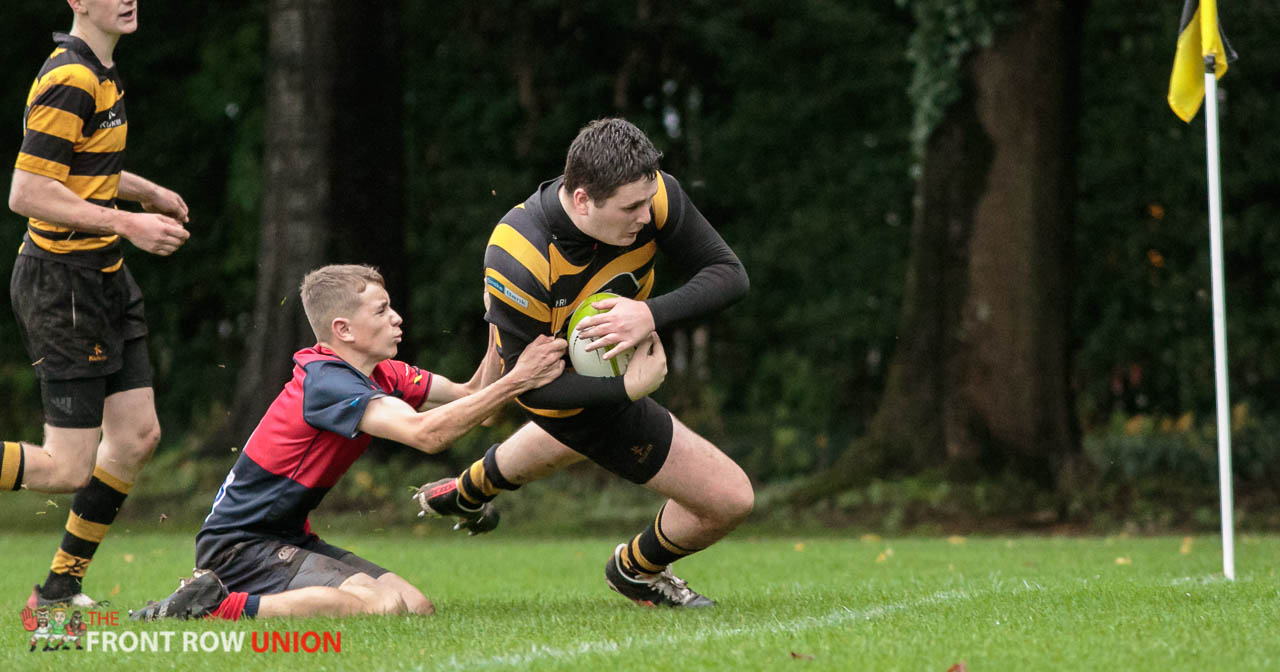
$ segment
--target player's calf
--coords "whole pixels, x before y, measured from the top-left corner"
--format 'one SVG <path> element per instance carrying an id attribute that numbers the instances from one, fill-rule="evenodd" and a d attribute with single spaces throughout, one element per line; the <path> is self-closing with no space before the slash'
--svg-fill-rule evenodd
<path id="1" fill-rule="evenodd" d="M 16 442 L 4 442 L 0 455 L 0 491 L 14 491 L 25 489 L 48 493 L 68 493 L 77 491 L 88 484 L 93 472 L 98 439 L 98 430 L 47 428 L 45 446 L 38 446 Z"/>

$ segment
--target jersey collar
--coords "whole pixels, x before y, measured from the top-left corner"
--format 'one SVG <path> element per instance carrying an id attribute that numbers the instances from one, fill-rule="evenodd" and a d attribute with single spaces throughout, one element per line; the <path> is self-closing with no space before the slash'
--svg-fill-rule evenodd
<path id="1" fill-rule="evenodd" d="M 564 210 L 558 195 L 559 190 L 563 183 L 564 178 L 562 176 L 548 182 L 543 183 L 540 188 L 540 206 L 548 222 L 548 227 L 555 245 L 569 262 L 576 264 L 582 264 L 590 260 L 601 243 L 578 229 Z"/>
<path id="2" fill-rule="evenodd" d="M 54 32 L 53 37 L 55 44 L 84 58 L 91 70 L 100 77 L 110 77 L 116 69 L 114 65 L 110 68 L 105 67 L 89 45 L 79 38 L 62 32 Z"/>

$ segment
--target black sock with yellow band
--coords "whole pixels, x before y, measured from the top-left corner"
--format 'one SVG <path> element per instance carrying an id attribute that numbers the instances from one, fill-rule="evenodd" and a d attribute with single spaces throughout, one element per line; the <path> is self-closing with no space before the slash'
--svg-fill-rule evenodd
<path id="1" fill-rule="evenodd" d="M 81 591 L 81 583 L 90 562 L 122 505 L 132 485 L 112 475 L 99 467 L 95 467 L 90 483 L 76 492 L 65 527 L 66 531 L 59 549 L 55 555 L 46 581 L 40 589 L 41 595 L 48 600 L 69 597 Z"/>
<path id="2" fill-rule="evenodd" d="M 653 523 L 629 542 L 620 554 L 622 569 L 634 578 L 661 573 L 668 565 L 701 549 L 689 549 L 674 543 L 662 532 L 662 518 L 665 507 L 665 503 L 658 513 Z"/>
<path id="3" fill-rule="evenodd" d="M 5 441 L 0 452 L 0 491 L 8 490 L 15 491 L 21 489 L 23 479 L 25 463 L 24 449 L 19 442 L 11 442 Z"/>
<path id="4" fill-rule="evenodd" d="M 493 444 L 486 452 L 483 458 L 477 461 L 461 474 L 458 480 L 458 504 L 467 510 L 474 510 L 495 498 L 501 490 L 517 490 L 521 485 L 511 483 L 501 474 L 496 461 L 496 451 L 499 444 Z"/>

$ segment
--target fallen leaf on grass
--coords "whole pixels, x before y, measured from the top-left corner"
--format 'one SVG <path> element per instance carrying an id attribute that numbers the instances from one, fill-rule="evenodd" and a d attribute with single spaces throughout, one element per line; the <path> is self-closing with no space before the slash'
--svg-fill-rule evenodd
<path id="1" fill-rule="evenodd" d="M 792 659 L 814 660 L 815 656 L 808 654 L 802 654 L 794 652 L 790 653 Z"/>
<path id="2" fill-rule="evenodd" d="M 947 672 L 967 672 L 967 667 L 965 661 L 959 661 L 948 668 Z"/>
<path id="3" fill-rule="evenodd" d="M 1187 536 L 1183 538 L 1180 548 L 1180 554 L 1187 555 L 1191 553 L 1193 542 L 1193 537 Z"/>
<path id="4" fill-rule="evenodd" d="M 123 555 L 123 560 L 127 563 L 132 563 L 136 557 L 131 553 L 127 553 Z"/>
<path id="5" fill-rule="evenodd" d="M 113 588 L 110 593 L 111 596 L 115 596 L 118 595 L 121 589 L 119 584 L 116 584 Z"/>
<path id="6" fill-rule="evenodd" d="M 1115 560 L 1115 564 L 1120 565 L 1132 565 L 1132 559 L 1126 555 L 1122 557 L 1117 557 Z"/>
<path id="7" fill-rule="evenodd" d="M 966 537 L 957 535 L 953 535 L 946 538 L 947 543 L 953 545 L 961 545 L 966 543 L 967 541 Z"/>
<path id="8" fill-rule="evenodd" d="M 803 552 L 805 549 L 805 544 L 802 542 L 800 542 L 795 544 L 794 549 L 795 551 L 799 552 Z"/>

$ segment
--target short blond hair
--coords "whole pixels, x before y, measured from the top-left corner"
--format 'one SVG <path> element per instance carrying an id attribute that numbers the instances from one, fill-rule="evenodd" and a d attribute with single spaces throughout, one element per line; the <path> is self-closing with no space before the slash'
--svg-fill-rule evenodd
<path id="1" fill-rule="evenodd" d="M 306 275 L 300 287 L 300 293 L 304 311 L 318 341 L 328 341 L 333 319 L 352 315 L 359 307 L 359 296 L 371 283 L 385 288 L 385 282 L 378 270 L 370 266 L 353 264 L 334 264 L 315 269 Z"/>

